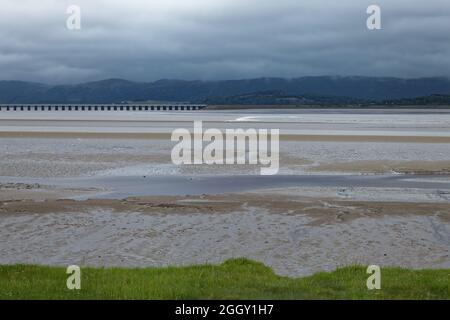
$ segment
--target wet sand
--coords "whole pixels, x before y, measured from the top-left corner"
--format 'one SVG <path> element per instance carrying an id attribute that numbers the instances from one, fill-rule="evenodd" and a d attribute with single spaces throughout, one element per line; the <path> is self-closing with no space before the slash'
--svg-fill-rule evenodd
<path id="1" fill-rule="evenodd" d="M 174 166 L 170 158 L 171 148 L 176 144 L 166 140 L 113 139 L 35 138 L 2 138 L 0 145 L 0 176 L 48 178 L 55 177 L 101 176 L 105 175 L 116 176 L 190 175 L 217 174 L 225 175 L 242 174 L 259 174 L 260 167 L 253 165 L 214 166 L 198 165 Z M 450 148 L 444 143 L 353 142 L 281 141 L 280 146 L 280 174 L 341 174 L 374 173 L 381 174 L 406 173 L 431 174 L 448 173 L 450 161 Z"/>
<path id="2" fill-rule="evenodd" d="M 388 172 L 401 174 L 414 175 L 450 174 L 450 161 L 395 161 L 367 160 L 365 161 L 356 161 L 339 163 L 325 164 L 321 164 L 312 168 L 313 171 L 322 172 L 344 172 L 365 173 L 382 174 Z"/>
<path id="3" fill-rule="evenodd" d="M 335 133 L 327 134 L 312 134 L 292 133 L 290 134 L 280 134 L 278 138 L 282 141 L 321 141 L 344 142 L 383 142 L 416 143 L 450 143 L 450 136 L 422 136 L 418 135 L 414 136 L 404 135 L 373 135 L 369 134 L 363 135 L 350 135 L 352 134 L 340 135 Z M 56 131 L 52 132 L 32 131 L 25 132 L 23 131 L 0 131 L 0 138 L 65 138 L 88 139 L 137 139 L 146 140 L 150 139 L 159 140 L 170 140 L 172 133 L 156 132 L 143 133 L 141 132 L 126 132 L 122 133 L 112 132 L 74 132 Z"/>
<path id="4" fill-rule="evenodd" d="M 264 262 L 281 275 L 299 276 L 354 263 L 413 268 L 450 268 L 450 111 L 373 111 L 287 111 L 283 114 L 266 110 L 245 114 L 230 112 L 208 112 L 183 114 L 109 115 L 99 120 L 97 115 L 60 115 L 13 113 L 0 115 L 0 264 L 23 263 L 137 267 L 215 263 L 233 257 L 246 257 Z M 170 159 L 170 131 L 177 127 L 192 128 L 192 120 L 204 120 L 207 127 L 280 128 L 282 134 L 280 146 L 280 175 L 286 175 L 258 183 L 259 166 L 174 166 Z M 175 195 L 170 196 L 167 188 L 177 189 Z M 108 194 L 110 199 L 100 199 L 99 194 Z M 300 183 L 295 179 L 300 178 L 310 183 Z M 151 197 L 157 190 L 161 195 Z"/>
<path id="5" fill-rule="evenodd" d="M 320 271 L 329 271 L 341 266 L 358 263 L 411 268 L 450 268 L 450 191 L 430 189 L 428 193 L 421 189 L 334 187 L 286 187 L 216 195 L 135 197 L 124 199 L 63 200 L 67 195 L 74 196 L 78 192 L 94 196 L 99 190 L 68 189 L 41 185 L 11 184 L 1 189 L 0 210 L 0 264 L 28 263 L 32 264 L 106 266 L 140 267 L 218 263 L 232 257 L 248 257 L 272 266 L 278 274 L 290 276 L 304 276 Z"/>
<path id="6" fill-rule="evenodd" d="M 410 268 L 450 268 L 450 206 L 446 204 L 419 204 L 345 201 L 333 199 L 278 196 L 270 197 L 251 194 L 231 194 L 222 196 L 137 198 L 124 200 L 91 200 L 87 201 L 51 200 L 38 204 L 34 201 L 13 201 L 3 202 L 0 208 L 0 242 L 0 264 L 29 263 L 60 265 L 121 266 L 136 267 L 216 263 L 232 257 L 248 257 L 265 263 L 282 275 L 301 276 L 354 263 L 403 266 Z"/>
<path id="7" fill-rule="evenodd" d="M 232 111 L 160 112 L 0 112 L 0 137 L 7 138 L 15 137 L 62 138 L 162 139 L 167 140 L 174 129 L 179 128 L 192 129 L 193 121 L 203 121 L 204 128 L 233 129 L 231 128 L 279 129 L 283 141 L 299 141 L 402 142 L 435 143 L 450 143 L 450 109 L 434 110 L 417 109 L 413 110 L 375 110 L 306 110 L 272 110 Z"/>

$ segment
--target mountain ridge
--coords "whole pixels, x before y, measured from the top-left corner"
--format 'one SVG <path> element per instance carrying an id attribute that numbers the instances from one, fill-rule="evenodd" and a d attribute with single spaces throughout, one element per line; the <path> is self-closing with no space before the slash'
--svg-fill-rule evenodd
<path id="1" fill-rule="evenodd" d="M 290 79 L 270 77 L 236 80 L 181 80 L 163 79 L 152 82 L 140 82 L 117 78 L 73 84 L 50 85 L 41 83 L 12 80 L 0 80 L 0 103 L 117 103 L 127 101 L 162 101 L 204 103 L 217 103 L 230 98 L 267 92 L 274 92 L 283 97 L 320 97 L 333 98 L 337 101 L 351 101 L 364 103 L 369 102 L 378 102 L 402 99 L 412 99 L 434 95 L 450 95 L 450 79 L 443 77 L 434 77 L 407 79 L 390 77 L 342 76 L 307 76 Z"/>

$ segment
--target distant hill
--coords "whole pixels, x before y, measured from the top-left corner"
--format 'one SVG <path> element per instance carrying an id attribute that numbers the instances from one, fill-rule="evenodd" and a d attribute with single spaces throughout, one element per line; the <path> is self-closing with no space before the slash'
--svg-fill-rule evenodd
<path id="1" fill-rule="evenodd" d="M 439 95 L 435 94 L 435 95 L 426 96 L 422 97 L 398 99 L 394 100 L 389 100 L 383 101 L 382 105 L 383 104 L 388 105 L 394 104 L 395 105 L 400 105 L 423 106 L 439 106 L 446 105 L 450 106 L 450 95 Z"/>
<path id="2" fill-rule="evenodd" d="M 148 83 L 140 82 L 135 82 L 119 79 L 113 79 L 70 85 L 48 85 L 37 83 L 18 81 L 0 81 L 0 103 L 110 103 L 126 101 L 163 101 L 205 103 L 217 104 L 222 102 L 231 103 L 248 103 L 252 104 L 273 101 L 273 103 L 286 102 L 290 104 L 315 103 L 336 103 L 378 102 L 402 99 L 411 99 L 433 95 L 450 95 L 450 80 L 446 78 L 430 78 L 408 79 L 368 77 L 338 77 L 322 76 L 320 77 L 304 77 L 292 79 L 272 78 L 265 78 L 241 80 L 203 81 L 163 80 Z"/>
<path id="3" fill-rule="evenodd" d="M 334 104 L 332 105 L 365 104 L 369 104 L 373 101 L 355 98 L 332 96 L 323 96 L 307 94 L 301 95 L 288 95 L 280 91 L 268 90 L 270 91 L 257 92 L 225 97 L 215 97 L 207 98 L 204 102 L 208 104 L 221 105 L 295 105 L 299 106 L 306 105 L 327 105 Z"/>

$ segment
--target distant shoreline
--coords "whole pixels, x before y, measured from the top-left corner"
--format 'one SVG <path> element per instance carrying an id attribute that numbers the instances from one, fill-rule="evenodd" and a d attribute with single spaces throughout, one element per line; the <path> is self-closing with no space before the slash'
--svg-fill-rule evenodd
<path id="1" fill-rule="evenodd" d="M 446 110 L 450 109 L 450 105 L 209 105 L 204 109 L 209 110 L 234 110 L 257 109 L 386 109 L 390 110 L 401 109 L 417 109 Z"/>

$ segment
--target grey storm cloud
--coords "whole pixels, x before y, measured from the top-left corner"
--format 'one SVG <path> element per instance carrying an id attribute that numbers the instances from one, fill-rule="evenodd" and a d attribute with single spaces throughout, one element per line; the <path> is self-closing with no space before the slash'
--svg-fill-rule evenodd
<path id="1" fill-rule="evenodd" d="M 140 0 L 2 0 L 0 4 L 0 79 L 16 79 L 52 83 L 89 81 L 112 77 L 143 81 L 150 81 L 163 78 L 180 79 L 226 79 L 251 78 L 264 76 L 293 77 L 309 75 L 351 75 L 408 77 L 450 76 L 450 0 L 413 1 L 409 0 L 323 0 Z M 380 5 L 382 12 L 382 30 L 370 31 L 366 28 L 367 7 L 373 4 Z M 77 4 L 81 9 L 81 30 L 68 30 L 66 26 L 66 8 Z"/>

